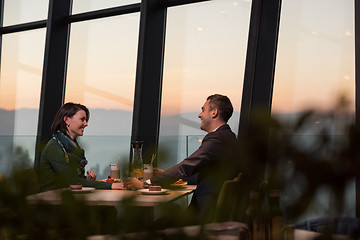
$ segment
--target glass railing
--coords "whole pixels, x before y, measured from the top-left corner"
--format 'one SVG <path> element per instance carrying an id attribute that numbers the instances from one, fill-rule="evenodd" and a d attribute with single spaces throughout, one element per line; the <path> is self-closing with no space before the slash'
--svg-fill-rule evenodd
<path id="1" fill-rule="evenodd" d="M 89 162 L 85 169 L 96 171 L 99 180 L 105 178 L 109 175 L 109 168 L 110 164 L 119 162 L 121 169 L 121 175 L 126 174 L 129 161 L 131 136 L 83 136 L 78 138 L 79 145 L 85 150 L 85 156 Z M 0 136 L 0 173 L 7 175 L 10 174 L 11 170 L 15 164 L 20 162 L 24 165 L 29 166 L 34 166 L 35 152 L 36 136 L 32 135 L 24 136 Z M 158 168 L 166 169 L 181 161 L 195 151 L 200 146 L 203 136 L 199 135 L 189 135 L 185 136 L 165 136 L 160 138 L 158 157 Z"/>
<path id="2" fill-rule="evenodd" d="M 0 136 L 0 173 L 6 175 L 4 176 L 8 176 L 11 174 L 12 170 L 16 165 L 20 165 L 24 167 L 28 166 L 33 166 L 34 163 L 35 149 L 36 136 Z"/>
<path id="3" fill-rule="evenodd" d="M 193 153 L 201 144 L 202 139 L 204 135 L 190 135 L 176 136 L 160 136 L 159 141 L 158 167 L 166 169 L 180 162 L 187 157 Z"/>
<path id="4" fill-rule="evenodd" d="M 97 174 L 99 179 L 106 178 L 109 174 L 109 169 L 110 163 L 115 163 L 119 160 L 120 165 L 124 166 L 128 163 L 130 148 L 130 136 L 85 136 L 79 138 L 78 141 L 80 145 L 85 151 L 85 156 L 89 162 L 85 169 L 94 170 Z M 27 135 L 29 136 L 0 136 L 0 174 L 9 175 L 16 164 L 20 164 L 24 166 L 34 166 L 35 152 L 36 136 Z"/>

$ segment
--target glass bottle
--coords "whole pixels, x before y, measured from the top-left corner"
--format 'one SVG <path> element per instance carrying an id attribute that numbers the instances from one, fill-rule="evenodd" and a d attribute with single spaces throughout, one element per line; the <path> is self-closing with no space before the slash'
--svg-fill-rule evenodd
<path id="1" fill-rule="evenodd" d="M 250 191 L 250 202 L 248 207 L 245 212 L 248 224 L 250 225 L 250 228 L 253 240 L 265 240 L 266 238 L 266 231 L 265 218 L 264 213 L 261 206 L 260 196 L 259 192 L 254 191 Z"/>
<path id="2" fill-rule="evenodd" d="M 132 144 L 132 153 L 131 170 L 130 175 L 131 177 L 135 177 L 141 180 L 143 177 L 143 165 L 142 152 L 142 148 L 143 142 L 141 141 L 134 141 L 130 144 Z"/>
<path id="3" fill-rule="evenodd" d="M 285 225 L 284 228 L 284 240 L 294 240 L 294 226 L 292 225 Z"/>
<path id="4" fill-rule="evenodd" d="M 278 190 L 271 190 L 269 194 L 269 207 L 271 230 L 271 239 L 274 240 L 283 240 L 284 236 L 284 227 L 283 216 L 282 212 L 280 208 L 280 191 Z"/>

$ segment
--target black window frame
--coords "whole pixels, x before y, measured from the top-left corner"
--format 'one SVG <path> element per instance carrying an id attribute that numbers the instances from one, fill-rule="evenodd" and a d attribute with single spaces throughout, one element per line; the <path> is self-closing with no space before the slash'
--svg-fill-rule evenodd
<path id="1" fill-rule="evenodd" d="M 35 168 L 38 164 L 41 151 L 47 140 L 51 137 L 50 126 L 58 108 L 63 104 L 65 91 L 68 49 L 71 23 L 91 20 L 140 12 L 140 23 L 133 116 L 131 140 L 144 140 L 146 152 L 156 152 L 158 146 L 163 66 L 164 58 L 164 40 L 166 28 L 166 20 L 167 8 L 187 4 L 199 3 L 210 0 L 149 0 L 139 3 L 76 14 L 71 15 L 72 0 L 50 0 L 48 19 L 3 27 L 4 0 L 0 0 L 0 53 L 2 49 L 2 35 L 42 28 L 46 28 L 46 39 L 38 125 L 36 145 Z M 280 18 L 281 0 L 252 0 L 249 32 L 240 118 L 238 135 L 241 143 L 246 144 L 254 132 L 252 123 L 256 109 L 261 107 L 270 118 L 279 25 Z M 359 0 L 355 0 L 355 70 L 356 74 L 355 79 L 356 103 L 355 107 L 356 125 L 360 124 L 360 5 Z M 360 175 L 356 180 L 356 216 L 360 216 Z M 262 166 L 254 177 L 256 184 L 264 175 L 266 162 L 255 163 Z"/>

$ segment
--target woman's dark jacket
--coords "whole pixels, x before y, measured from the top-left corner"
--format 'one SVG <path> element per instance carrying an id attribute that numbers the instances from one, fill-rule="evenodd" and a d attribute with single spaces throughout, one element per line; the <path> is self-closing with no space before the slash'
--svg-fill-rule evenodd
<path id="1" fill-rule="evenodd" d="M 85 174 L 85 166 L 87 161 L 84 155 L 84 150 L 79 147 L 76 140 L 74 141 L 66 134 L 64 134 L 58 131 L 47 143 L 41 155 L 39 171 L 39 175 L 40 191 L 46 191 L 59 188 L 69 187 L 70 184 L 80 184 L 86 187 L 93 187 L 99 189 L 111 189 L 111 183 L 94 181 L 95 180 L 87 180 Z"/>

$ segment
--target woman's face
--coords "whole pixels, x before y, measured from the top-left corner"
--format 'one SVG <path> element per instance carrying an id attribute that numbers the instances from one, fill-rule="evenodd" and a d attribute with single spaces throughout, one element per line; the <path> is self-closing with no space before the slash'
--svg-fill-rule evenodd
<path id="1" fill-rule="evenodd" d="M 65 116 L 64 119 L 65 122 L 67 127 L 67 134 L 73 139 L 74 139 L 79 136 L 82 136 L 84 132 L 84 128 L 88 126 L 86 118 L 86 114 L 84 110 L 79 110 L 76 114 L 71 117 Z"/>

